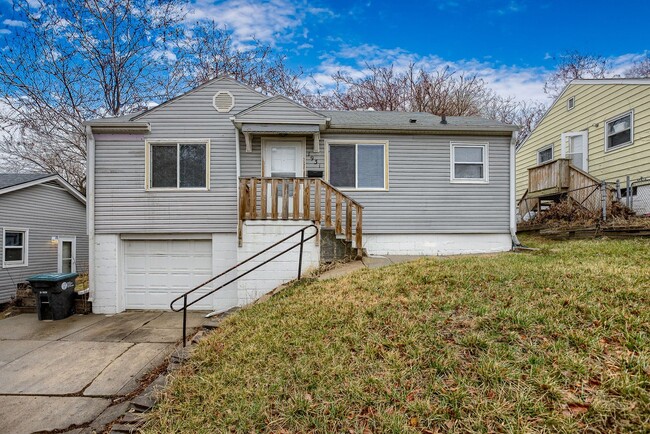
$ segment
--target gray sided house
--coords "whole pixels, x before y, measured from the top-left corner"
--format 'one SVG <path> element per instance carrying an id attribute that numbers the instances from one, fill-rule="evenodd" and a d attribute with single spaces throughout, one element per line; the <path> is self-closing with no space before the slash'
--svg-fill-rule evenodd
<path id="1" fill-rule="evenodd" d="M 421 254 L 434 255 L 502 251 L 510 250 L 514 233 L 514 127 L 478 117 L 440 117 L 425 113 L 358 111 L 328 111 L 308 109 L 282 96 L 268 97 L 230 78 L 218 78 L 152 109 L 129 116 L 91 121 L 87 125 L 89 142 L 88 205 L 93 309 L 107 314 L 128 309 L 168 309 L 170 300 L 307 224 L 315 222 L 322 232 L 305 250 L 304 267 L 313 267 L 323 260 L 324 238 L 330 235 L 362 254 Z M 279 284 L 296 277 L 296 258 L 288 254 L 202 301 L 196 308 L 222 310 L 252 301 Z"/>
<path id="2" fill-rule="evenodd" d="M 25 281 L 28 276 L 41 273 L 60 272 L 88 272 L 88 238 L 86 228 L 86 210 L 85 197 L 57 175 L 37 174 L 0 174 L 0 231 L 2 231 L 2 250 L 0 254 L 0 303 L 9 302 L 15 295 L 17 285 Z"/>

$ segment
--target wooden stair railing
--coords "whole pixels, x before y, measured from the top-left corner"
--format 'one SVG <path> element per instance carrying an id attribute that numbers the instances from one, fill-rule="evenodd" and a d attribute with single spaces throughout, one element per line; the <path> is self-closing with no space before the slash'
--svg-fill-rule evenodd
<path id="1" fill-rule="evenodd" d="M 242 230 L 243 222 L 247 220 L 311 220 L 319 227 L 333 228 L 336 234 L 345 236 L 346 241 L 350 241 L 354 238 L 357 256 L 361 256 L 363 247 L 363 206 L 353 199 L 320 178 L 277 178 L 241 177 L 239 191 L 239 218 L 238 237 L 240 245 L 242 241 Z"/>

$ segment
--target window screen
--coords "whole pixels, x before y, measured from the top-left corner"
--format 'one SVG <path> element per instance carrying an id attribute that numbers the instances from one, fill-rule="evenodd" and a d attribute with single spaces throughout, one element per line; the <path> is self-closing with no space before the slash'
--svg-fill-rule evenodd
<path id="1" fill-rule="evenodd" d="M 358 175 L 357 184 L 358 188 L 384 188 L 384 145 L 359 145 L 357 150 L 358 154 Z"/>
<path id="2" fill-rule="evenodd" d="M 21 264 L 25 263 L 25 232 L 19 231 L 5 231 L 4 235 L 3 246 L 4 253 L 3 259 L 5 263 L 17 264 Z"/>
<path id="3" fill-rule="evenodd" d="M 205 145 L 201 144 L 181 144 L 179 156 L 180 172 L 179 186 L 182 188 L 200 188 L 206 186 L 206 152 Z"/>
<path id="4" fill-rule="evenodd" d="M 549 147 L 538 151 L 538 164 L 541 164 L 545 162 L 550 161 L 553 159 L 553 147 Z"/>
<path id="5" fill-rule="evenodd" d="M 177 187 L 177 146 L 161 145 L 155 145 L 151 147 L 152 174 L 151 175 L 151 187 L 156 188 L 173 188 Z"/>
<path id="6" fill-rule="evenodd" d="M 344 187 L 353 188 L 356 186 L 355 179 L 356 153 L 356 145 L 332 145 L 330 148 L 329 162 L 330 168 L 330 183 L 336 187 Z"/>

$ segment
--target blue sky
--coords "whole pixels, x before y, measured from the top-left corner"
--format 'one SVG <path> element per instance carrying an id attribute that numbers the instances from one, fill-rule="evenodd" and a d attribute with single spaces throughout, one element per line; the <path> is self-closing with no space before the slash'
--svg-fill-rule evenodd
<path id="1" fill-rule="evenodd" d="M 439 0 L 399 1 L 251 0 L 193 0 L 188 20 L 214 19 L 232 30 L 238 43 L 244 45 L 254 36 L 264 42 L 269 43 L 286 56 L 290 66 L 301 67 L 323 86 L 331 84 L 330 75 L 340 69 L 362 77 L 367 62 L 377 65 L 395 64 L 399 69 L 413 62 L 428 68 L 449 66 L 481 75 L 500 94 L 545 100 L 542 90 L 543 78 L 554 65 L 554 57 L 570 49 L 609 57 L 617 72 L 650 51 L 650 34 L 647 23 L 650 12 L 650 2 L 639 0 L 621 2 L 601 1 L 491 0 Z M 12 29 L 21 23 L 12 22 L 10 0 L 0 0 L 0 31 L 10 38 Z"/>

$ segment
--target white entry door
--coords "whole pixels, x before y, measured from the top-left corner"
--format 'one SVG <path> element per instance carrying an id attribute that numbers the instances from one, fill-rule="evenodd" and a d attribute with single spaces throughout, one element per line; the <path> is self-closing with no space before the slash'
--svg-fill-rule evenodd
<path id="1" fill-rule="evenodd" d="M 59 237 L 58 252 L 58 273 L 76 273 L 76 237 Z"/>
<path id="2" fill-rule="evenodd" d="M 305 149 L 306 145 L 305 140 L 301 138 L 295 139 L 263 139 L 262 143 L 263 151 L 263 168 L 262 177 L 295 178 L 304 176 L 305 156 Z M 282 189 L 278 193 L 278 209 L 282 209 Z M 293 198 L 293 184 L 289 185 L 289 199 Z M 289 212 L 292 212 L 293 201 L 289 200 Z M 269 188 L 269 204 L 271 192 Z"/>
<path id="3" fill-rule="evenodd" d="M 588 134 L 585 130 L 584 132 L 566 133 L 562 134 L 562 150 L 563 158 L 570 158 L 572 165 L 584 171 L 588 171 Z"/>

